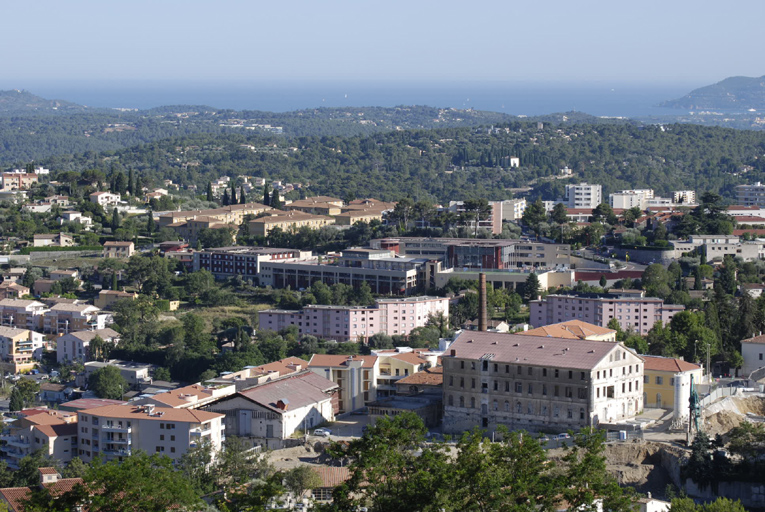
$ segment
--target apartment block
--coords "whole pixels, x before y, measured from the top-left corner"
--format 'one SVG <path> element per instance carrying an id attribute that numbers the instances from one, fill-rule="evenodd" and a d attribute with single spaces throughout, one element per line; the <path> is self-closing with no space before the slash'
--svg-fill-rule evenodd
<path id="1" fill-rule="evenodd" d="M 635 207 L 639 207 L 642 211 L 646 208 L 648 200 L 654 198 L 654 193 L 653 189 L 639 189 L 635 190 L 625 190 L 613 193 L 609 195 L 609 202 L 612 208 L 617 209 L 629 209 Z"/>
<path id="2" fill-rule="evenodd" d="M 483 332 L 463 332 L 452 344 L 442 358 L 444 370 L 444 432 L 457 434 L 477 426 L 494 432 L 501 424 L 512 430 L 523 430 L 557 432 L 631 418 L 643 410 L 643 359 L 619 343 L 605 343 L 601 341 L 575 340 Z"/>
<path id="3" fill-rule="evenodd" d="M 3 458 L 12 469 L 18 469 L 20 460 L 39 449 L 51 457 L 62 462 L 68 462 L 77 454 L 78 446 L 77 423 L 77 415 L 73 413 L 51 410 L 41 408 L 39 409 L 27 409 L 20 412 L 17 420 L 6 427 L 0 437 L 4 444 L 0 448 Z"/>
<path id="4" fill-rule="evenodd" d="M 745 206 L 765 206 L 765 185 L 760 182 L 757 182 L 752 185 L 739 185 L 735 187 L 737 198 L 737 204 Z"/>
<path id="5" fill-rule="evenodd" d="M 317 229 L 323 226 L 334 224 L 334 219 L 328 216 L 316 215 L 295 210 L 293 211 L 286 211 L 272 210 L 268 215 L 249 221 L 248 226 L 251 235 L 260 236 L 267 236 L 272 230 L 277 228 L 287 232 L 298 230 L 303 227 L 307 227 L 313 229 Z"/>
<path id="6" fill-rule="evenodd" d="M 353 356 L 318 354 L 314 354 L 308 364 L 308 368 L 315 373 L 338 385 L 338 395 L 337 412 L 342 413 L 352 411 L 361 408 L 377 399 L 377 384 L 379 376 L 379 358 L 375 356 Z"/>
<path id="7" fill-rule="evenodd" d="M 567 205 L 569 208 L 584 209 L 591 209 L 596 207 L 603 202 L 602 191 L 601 185 L 596 185 L 583 183 L 565 185 L 565 193 L 567 200 Z"/>
<path id="8" fill-rule="evenodd" d="M 47 306 L 41 302 L 32 300 L 12 299 L 2 299 L 0 302 L 0 322 L 3 326 L 14 327 L 36 331 L 43 331 L 43 319 L 48 310 Z"/>
<path id="9" fill-rule="evenodd" d="M 372 306 L 341 306 L 311 305 L 299 310 L 264 310 L 259 312 L 259 328 L 277 331 L 293 325 L 297 326 L 300 334 L 308 334 L 325 339 L 332 339 L 343 342 L 361 340 L 365 342 L 376 333 L 407 336 L 415 328 L 424 326 L 431 315 L 442 313 L 448 318 L 449 312 L 449 298 L 420 296 L 398 299 L 380 299 Z"/>
<path id="10" fill-rule="evenodd" d="M 4 172 L 2 175 L 2 191 L 25 190 L 29 190 L 34 184 L 38 183 L 38 175 L 31 173 L 12 173 Z"/>
<path id="11" fill-rule="evenodd" d="M 172 229 L 182 238 L 192 244 L 196 244 L 200 232 L 204 230 L 215 229 L 219 229 L 230 230 L 235 239 L 238 225 L 221 221 L 217 217 L 209 216 L 197 216 L 182 221 L 178 221 L 168 225 L 167 227 Z"/>
<path id="12" fill-rule="evenodd" d="M 212 218 L 219 222 L 239 226 L 247 215 L 256 215 L 272 209 L 260 203 L 251 202 L 245 204 L 231 205 L 213 209 L 170 212 L 160 215 L 158 222 L 159 227 L 168 227 L 172 224 L 185 221 L 199 217 L 207 217 Z"/>
<path id="13" fill-rule="evenodd" d="M 15 373 L 26 372 L 34 368 L 35 362 L 41 359 L 45 344 L 43 335 L 34 331 L 9 327 L 0 326 L 0 358 L 3 360 L 0 363 L 0 369 L 5 372 Z"/>
<path id="14" fill-rule="evenodd" d="M 206 440 L 212 445 L 214 457 L 220 450 L 225 436 L 222 414 L 190 409 L 158 408 L 153 405 L 131 405 L 127 404 L 106 406 L 78 411 L 79 443 L 79 457 L 87 463 L 100 456 L 108 460 L 120 460 L 140 450 L 150 454 L 158 453 L 169 457 L 174 460 L 180 459 L 189 449 Z"/>
<path id="15" fill-rule="evenodd" d="M 58 303 L 45 312 L 43 324 L 43 332 L 66 334 L 77 331 L 105 329 L 108 315 L 102 313 L 100 309 L 94 305 L 82 304 Z"/>
<path id="16" fill-rule="evenodd" d="M 502 200 L 502 220 L 509 221 L 519 221 L 522 217 L 527 206 L 527 202 L 525 198 L 518 199 Z"/>
<path id="17" fill-rule="evenodd" d="M 606 327 L 610 320 L 616 318 L 623 330 L 629 330 L 645 336 L 656 322 L 668 323 L 675 314 L 686 309 L 681 305 L 666 305 L 661 299 L 629 296 L 620 296 L 595 294 L 562 295 L 552 294 L 543 299 L 530 301 L 530 324 L 540 327 L 576 319 L 602 327 Z"/>
<path id="18" fill-rule="evenodd" d="M 240 276 L 245 279 L 258 280 L 262 262 L 292 262 L 309 260 L 312 255 L 311 251 L 262 247 L 255 247 L 233 246 L 207 249 L 195 252 L 193 266 L 194 271 L 206 270 L 212 273 L 216 278 L 223 279 L 234 276 Z"/>
<path id="19" fill-rule="evenodd" d="M 477 230 L 487 230 L 496 235 L 502 233 L 502 226 L 503 214 L 502 209 L 503 205 L 502 202 L 489 202 L 490 211 L 486 217 L 478 220 Z M 461 216 L 467 213 L 465 206 L 463 201 L 450 201 L 449 205 L 445 210 Z M 476 230 L 476 220 L 461 222 L 460 224 L 471 230 Z"/>

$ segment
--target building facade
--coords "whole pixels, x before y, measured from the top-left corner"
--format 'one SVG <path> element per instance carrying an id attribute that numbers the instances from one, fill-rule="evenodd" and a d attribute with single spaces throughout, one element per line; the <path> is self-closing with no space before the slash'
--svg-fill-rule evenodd
<path id="1" fill-rule="evenodd" d="M 687 362 L 681 359 L 643 355 L 644 363 L 644 408 L 675 408 L 675 386 L 690 382 L 690 376 L 693 376 L 693 381 L 697 385 L 702 383 L 703 375 L 703 368 L 699 365 Z M 677 378 L 685 382 L 676 382 Z M 679 404 L 687 408 L 688 404 Z"/>
<path id="2" fill-rule="evenodd" d="M 377 399 L 377 385 L 379 374 L 379 360 L 377 356 L 353 356 L 318 354 L 314 354 L 308 364 L 308 368 L 315 373 L 338 385 L 338 395 L 337 412 L 342 413 L 357 410 Z"/>
<path id="3" fill-rule="evenodd" d="M 599 341 L 573 340 L 483 332 L 463 332 L 452 344 L 443 358 L 444 376 L 444 432 L 458 433 L 478 427 L 494 432 L 501 424 L 511 429 L 565 431 L 633 417 L 643 409 L 643 360 L 620 343 L 606 343 Z"/>
<path id="4" fill-rule="evenodd" d="M 56 340 L 57 360 L 60 364 L 72 361 L 76 361 L 87 362 L 93 359 L 93 355 L 90 349 L 90 344 L 95 337 L 100 337 L 103 341 L 115 347 L 119 342 L 121 334 L 109 328 L 95 330 L 86 330 L 71 332 L 60 337 Z"/>
<path id="5" fill-rule="evenodd" d="M 540 327 L 576 319 L 602 327 L 606 327 L 610 320 L 616 318 L 623 330 L 629 330 L 645 336 L 656 322 L 668 323 L 675 314 L 686 309 L 681 305 L 667 305 L 659 298 L 607 296 L 591 294 L 569 295 L 559 295 L 553 294 L 539 300 L 530 301 L 530 323 L 536 327 Z"/>
<path id="6" fill-rule="evenodd" d="M 311 251 L 303 251 L 295 249 L 285 249 L 261 247 L 253 247 L 233 246 L 207 249 L 193 253 L 193 271 L 205 270 L 210 271 L 217 279 L 223 279 L 234 276 L 240 276 L 245 279 L 257 280 L 260 272 L 261 264 L 265 262 L 290 262 L 307 260 L 311 258 Z"/>
<path id="7" fill-rule="evenodd" d="M 570 208 L 593 209 L 603 202 L 601 185 L 596 185 L 584 183 L 565 185 L 565 192 L 567 200 L 567 206 Z"/>

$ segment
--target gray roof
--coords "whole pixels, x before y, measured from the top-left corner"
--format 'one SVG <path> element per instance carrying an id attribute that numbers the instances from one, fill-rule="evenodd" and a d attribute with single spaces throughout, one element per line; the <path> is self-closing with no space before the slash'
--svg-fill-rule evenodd
<path id="1" fill-rule="evenodd" d="M 311 371 L 306 371 L 290 375 L 237 393 L 261 405 L 278 412 L 283 412 L 275 406 L 279 400 L 289 404 L 288 410 L 294 409 L 318 403 L 331 398 L 326 392 L 338 388 L 337 384 Z"/>
<path id="2" fill-rule="evenodd" d="M 0 326 L 0 337 L 13 337 L 23 333 L 28 332 L 28 330 L 26 329 L 13 328 L 13 327 Z"/>
<path id="3" fill-rule="evenodd" d="M 68 336 L 74 337 L 81 341 L 86 342 L 91 342 L 97 335 L 103 339 L 118 338 L 122 335 L 115 330 L 108 328 L 103 329 L 72 332 L 62 337 L 63 338 L 70 337 Z"/>
<path id="4" fill-rule="evenodd" d="M 91 304 L 80 304 L 62 303 L 58 303 L 51 307 L 51 311 L 81 312 L 87 311 L 93 309 L 99 312 L 99 308 Z"/>
<path id="5" fill-rule="evenodd" d="M 466 331 L 459 335 L 449 348 L 449 354 L 461 359 L 488 359 L 492 362 L 517 365 L 564 368 L 583 370 L 589 370 L 593 368 L 613 350 L 627 350 L 619 343 L 584 340 L 577 340 L 476 331 Z"/>

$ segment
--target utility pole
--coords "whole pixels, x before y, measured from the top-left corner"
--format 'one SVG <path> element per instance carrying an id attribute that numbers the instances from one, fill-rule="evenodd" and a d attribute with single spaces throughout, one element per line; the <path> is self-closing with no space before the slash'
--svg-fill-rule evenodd
<path id="1" fill-rule="evenodd" d="M 710 344 L 707 340 L 706 344 L 707 346 L 707 369 L 708 383 L 711 384 L 712 382 L 712 378 L 710 362 Z"/>

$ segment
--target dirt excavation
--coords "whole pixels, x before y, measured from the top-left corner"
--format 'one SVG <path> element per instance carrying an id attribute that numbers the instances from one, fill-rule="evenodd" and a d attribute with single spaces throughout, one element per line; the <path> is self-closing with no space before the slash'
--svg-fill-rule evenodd
<path id="1" fill-rule="evenodd" d="M 743 397 L 728 397 L 712 404 L 704 410 L 704 429 L 711 438 L 718 434 L 725 435 L 732 429 L 740 425 L 749 416 L 761 417 L 765 415 L 765 398 L 757 396 Z"/>

